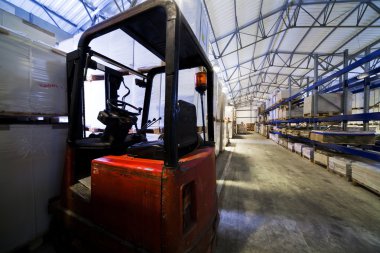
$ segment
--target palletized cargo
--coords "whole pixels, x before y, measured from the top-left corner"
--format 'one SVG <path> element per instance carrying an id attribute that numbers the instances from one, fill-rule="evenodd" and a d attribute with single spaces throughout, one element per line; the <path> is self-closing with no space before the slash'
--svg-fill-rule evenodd
<path id="1" fill-rule="evenodd" d="M 347 180 L 351 181 L 352 174 L 351 165 L 353 161 L 350 159 L 343 157 L 337 156 L 333 156 L 329 158 L 329 160 L 328 169 L 334 172 L 344 176 L 348 179 Z"/>
<path id="2" fill-rule="evenodd" d="M 379 194 L 380 194 L 380 162 L 375 162 L 370 161 L 366 162 L 353 162 L 351 166 L 352 168 L 352 181 L 368 188 L 373 191 L 374 191 Z"/>

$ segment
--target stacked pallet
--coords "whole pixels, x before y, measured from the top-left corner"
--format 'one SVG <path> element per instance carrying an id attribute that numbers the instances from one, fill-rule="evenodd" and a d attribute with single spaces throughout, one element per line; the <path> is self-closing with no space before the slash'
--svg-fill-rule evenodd
<path id="1" fill-rule="evenodd" d="M 302 149 L 302 156 L 312 161 L 313 161 L 314 157 L 314 148 L 312 147 L 307 146 L 303 146 Z"/>
<path id="2" fill-rule="evenodd" d="M 374 145 L 376 140 L 375 132 L 367 131 L 330 131 L 321 131 L 313 130 L 310 134 L 310 139 L 316 141 L 323 143 L 339 144 L 358 145 Z"/>
<path id="3" fill-rule="evenodd" d="M 309 138 L 310 136 L 310 131 L 308 130 L 300 130 L 299 132 L 299 136 L 305 138 Z"/>
<path id="4" fill-rule="evenodd" d="M 287 148 L 288 144 L 288 140 L 285 138 L 279 138 L 279 145 L 283 146 L 283 147 Z"/>
<path id="5" fill-rule="evenodd" d="M 314 153 L 314 163 L 327 167 L 328 167 L 329 163 L 329 158 L 334 155 L 333 154 L 329 152 L 317 150 Z"/>
<path id="6" fill-rule="evenodd" d="M 348 181 L 351 181 L 352 173 L 351 166 L 353 161 L 347 158 L 342 157 L 338 156 L 333 156 L 329 158 L 328 169 L 347 178 Z"/>
<path id="7" fill-rule="evenodd" d="M 279 138 L 278 134 L 270 133 L 269 134 L 269 138 L 274 141 L 274 142 L 279 143 Z"/>
<path id="8" fill-rule="evenodd" d="M 279 91 L 279 92 L 274 95 L 275 101 L 277 103 L 279 103 L 283 101 L 293 95 L 299 92 L 301 90 L 299 89 L 292 88 L 291 90 L 287 89 L 283 89 Z"/>
<path id="9" fill-rule="evenodd" d="M 303 108 L 302 108 L 298 106 L 293 106 L 291 110 L 291 118 L 302 118 L 303 116 Z M 279 115 L 279 119 L 289 119 L 289 111 L 288 107 L 282 107 L 280 110 Z"/>
<path id="10" fill-rule="evenodd" d="M 292 142 L 288 142 L 288 149 L 293 152 L 294 152 L 294 143 Z"/>
<path id="11" fill-rule="evenodd" d="M 246 125 L 247 131 L 255 131 L 255 123 L 247 123 Z"/>
<path id="12" fill-rule="evenodd" d="M 294 143 L 294 151 L 299 154 L 302 155 L 302 150 L 305 145 L 306 144 L 300 143 Z"/>
<path id="13" fill-rule="evenodd" d="M 316 113 L 319 117 L 326 116 L 339 115 L 342 111 L 342 103 L 343 97 L 342 93 L 327 93 L 323 94 L 318 94 L 317 108 L 317 112 Z M 304 107 L 303 111 L 304 117 L 312 117 L 312 110 L 315 100 L 314 102 L 313 96 L 309 96 L 304 99 Z M 352 94 L 350 93 L 348 97 L 349 98 L 347 102 L 348 103 L 348 107 L 349 109 L 348 114 L 352 113 L 351 107 L 352 109 Z"/>
<path id="14" fill-rule="evenodd" d="M 379 194 L 380 194 L 380 163 L 378 162 L 353 162 L 351 166 L 352 170 L 352 181 L 361 185 Z"/>
<path id="15" fill-rule="evenodd" d="M 247 134 L 248 132 L 247 133 L 247 128 L 246 123 L 245 125 L 242 121 L 242 123 L 237 125 L 237 133 L 240 134 Z"/>

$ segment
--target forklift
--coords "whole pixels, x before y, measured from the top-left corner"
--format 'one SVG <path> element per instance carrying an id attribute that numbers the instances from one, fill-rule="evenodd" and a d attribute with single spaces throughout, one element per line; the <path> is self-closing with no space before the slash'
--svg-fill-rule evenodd
<path id="1" fill-rule="evenodd" d="M 67 55 L 68 102 L 69 108 L 69 128 L 61 197 L 50 205 L 53 215 L 52 227 L 61 243 L 60 252 L 214 252 L 219 218 L 217 202 L 213 115 L 213 68 L 190 27 L 173 0 L 149 0 L 92 27 L 83 33 L 78 44 L 78 49 Z M 91 49 L 90 41 L 119 29 L 123 31 L 160 59 L 165 65 L 142 71 L 133 69 Z M 84 83 L 88 69 L 104 71 L 105 109 L 99 112 L 97 119 L 105 125 L 104 132 L 86 135 L 84 97 Z M 149 112 L 154 77 L 159 74 L 165 75 L 164 132 L 157 140 L 148 141 L 146 137 L 149 127 L 158 120 L 149 120 Z M 198 67 L 204 70 L 196 74 L 196 90 L 200 93 L 202 101 L 203 138 L 198 134 L 196 107 L 192 104 L 178 99 L 178 89 L 184 88 L 178 82 L 178 71 Z M 117 94 L 126 75 L 136 76 L 134 84 L 146 90 L 142 108 L 129 103 L 127 95 L 121 97 Z M 207 137 L 205 131 L 203 105 L 203 94 L 207 99 Z"/>

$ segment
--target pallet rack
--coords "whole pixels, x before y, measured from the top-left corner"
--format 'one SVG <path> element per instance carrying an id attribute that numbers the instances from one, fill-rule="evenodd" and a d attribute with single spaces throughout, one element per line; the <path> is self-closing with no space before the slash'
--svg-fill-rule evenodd
<path id="1" fill-rule="evenodd" d="M 264 124 L 271 125 L 290 124 L 295 123 L 297 124 L 302 123 L 313 124 L 313 129 L 318 129 L 318 123 L 325 122 L 331 122 L 342 123 L 343 132 L 347 130 L 347 123 L 351 121 L 363 121 L 363 130 L 369 130 L 369 121 L 380 121 L 380 112 L 369 113 L 369 97 L 370 89 L 374 89 L 380 87 L 380 82 L 377 76 L 373 76 L 380 72 L 380 66 L 369 70 L 369 62 L 380 58 L 380 49 L 371 53 L 367 50 L 367 55 L 349 65 L 348 62 L 348 52 L 346 49 L 344 52 L 343 68 L 326 77 L 319 79 L 317 66 L 314 70 L 314 80 L 317 80 L 312 85 L 308 86 L 284 100 L 271 106 L 264 111 L 263 116 L 265 117 L 271 111 L 285 105 L 299 104 L 303 102 L 303 98 L 298 98 L 306 93 L 312 92 L 313 99 L 317 100 L 319 93 L 327 93 L 343 91 L 343 114 L 334 116 L 324 117 L 318 117 L 317 112 L 317 102 L 313 105 L 311 118 L 291 118 L 290 112 L 288 115 L 289 119 L 285 120 L 266 120 Z M 332 150 L 373 160 L 380 161 L 380 146 L 367 146 L 359 148 L 345 145 L 329 144 L 322 143 L 301 137 L 296 137 L 279 132 L 272 131 L 272 133 L 279 134 L 279 136 L 305 143 L 328 150 Z M 353 93 L 364 92 L 364 112 L 359 114 L 347 114 L 347 102 L 349 89 Z M 349 72 L 363 65 L 366 71 L 364 79 L 359 79 L 355 77 L 348 79 L 348 72 Z M 321 86 L 337 78 L 342 78 L 341 82 L 326 88 L 320 89 Z"/>

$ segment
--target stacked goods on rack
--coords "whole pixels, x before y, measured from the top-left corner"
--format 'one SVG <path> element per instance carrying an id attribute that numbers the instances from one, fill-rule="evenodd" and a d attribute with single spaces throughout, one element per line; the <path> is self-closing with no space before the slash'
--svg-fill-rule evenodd
<path id="1" fill-rule="evenodd" d="M 291 90 L 287 89 L 283 89 L 277 92 L 274 97 L 276 98 L 275 103 L 279 103 L 283 101 L 293 95 L 299 92 L 300 90 L 301 89 L 292 88 Z"/>
<path id="2" fill-rule="evenodd" d="M 329 152 L 318 150 L 317 149 L 314 153 L 314 163 L 327 167 L 328 167 L 329 163 L 329 158 L 335 154 Z"/>
<path id="3" fill-rule="evenodd" d="M 352 176 L 351 169 L 351 165 L 353 161 L 350 159 L 339 156 L 333 156 L 329 158 L 328 167 L 328 169 L 338 174 L 342 175 L 346 177 L 348 181 L 351 181 L 351 174 Z"/>
<path id="4" fill-rule="evenodd" d="M 303 108 L 302 108 L 298 106 L 292 106 L 290 118 L 302 118 L 303 116 Z M 289 111 L 288 107 L 284 106 L 280 109 L 279 110 L 279 119 L 289 119 Z"/>
<path id="5" fill-rule="evenodd" d="M 263 114 L 265 111 L 266 107 L 266 103 L 262 103 L 258 108 L 258 112 L 259 114 Z"/>
<path id="6" fill-rule="evenodd" d="M 305 138 L 309 138 L 310 136 L 310 132 L 312 131 L 308 130 L 300 130 L 299 132 L 299 136 Z"/>
<path id="7" fill-rule="evenodd" d="M 375 162 L 370 161 L 366 162 L 353 162 L 351 166 L 352 170 L 352 181 L 366 187 L 371 190 L 375 191 L 376 193 L 380 194 L 380 162 Z"/>
<path id="8" fill-rule="evenodd" d="M 312 161 L 313 161 L 314 157 L 314 148 L 312 147 L 307 146 L 303 146 L 302 149 L 302 156 Z"/>
<path id="9" fill-rule="evenodd" d="M 323 143 L 338 144 L 361 145 L 374 145 L 376 140 L 375 132 L 365 131 L 329 131 L 325 131 L 313 130 L 310 134 L 310 139 L 316 141 Z"/>
<path id="10" fill-rule="evenodd" d="M 298 137 L 300 134 L 300 130 L 294 129 L 288 129 L 287 134 L 291 136 Z"/>
<path id="11" fill-rule="evenodd" d="M 269 120 L 275 120 L 279 119 L 279 117 L 280 109 L 278 108 L 269 112 Z"/>
<path id="12" fill-rule="evenodd" d="M 317 110 L 316 114 L 320 117 L 327 116 L 340 115 L 343 110 L 342 104 L 343 102 L 343 93 L 326 93 L 324 94 L 318 94 L 317 103 Z M 304 104 L 303 113 L 304 117 L 312 117 L 312 110 L 315 100 L 314 102 L 313 96 L 309 96 L 304 99 Z M 347 108 L 349 109 L 348 114 L 352 114 L 352 94 L 349 92 L 347 104 Z"/>

